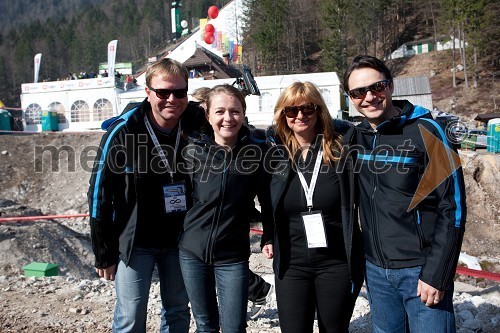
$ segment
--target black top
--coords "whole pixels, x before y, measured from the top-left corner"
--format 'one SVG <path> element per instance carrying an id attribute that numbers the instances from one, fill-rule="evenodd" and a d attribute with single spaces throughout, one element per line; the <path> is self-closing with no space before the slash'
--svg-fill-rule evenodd
<path id="1" fill-rule="evenodd" d="M 289 224 L 289 228 L 280 228 L 289 232 L 289 235 L 283 238 L 291 240 L 286 246 L 285 251 L 290 253 L 289 264 L 296 266 L 319 268 L 347 262 L 346 258 L 341 219 L 339 179 L 334 166 L 329 166 L 323 163 L 316 184 L 313 197 L 313 211 L 321 210 L 327 239 L 328 248 L 308 248 L 304 225 L 301 214 L 308 211 L 305 194 L 296 170 L 291 171 L 289 183 L 285 191 L 283 203 L 283 226 Z M 316 159 L 317 151 L 313 154 L 309 153 L 306 160 L 299 159 L 297 166 L 302 172 L 309 187 Z"/>
<path id="2" fill-rule="evenodd" d="M 177 248 L 177 242 L 186 212 L 178 212 L 166 213 L 164 199 L 163 186 L 171 184 L 170 174 L 156 148 L 151 137 L 147 133 L 147 143 L 141 146 L 144 150 L 137 152 L 140 154 L 149 154 L 149 158 L 140 159 L 150 162 L 142 167 L 148 171 L 141 174 L 145 184 L 144 185 L 146 190 L 141 193 L 143 204 L 138 215 L 137 227 L 134 242 L 135 245 L 151 248 Z M 173 157 L 177 135 L 177 125 L 169 134 L 156 128 L 152 125 L 156 136 L 164 152 L 170 167 L 174 166 Z M 177 182 L 181 181 L 187 186 L 189 186 L 189 180 L 187 175 L 179 172 L 175 172 L 173 181 Z M 176 164 L 182 163 L 181 151 L 185 144 L 181 137 L 177 153 Z M 187 197 L 186 203 L 191 202 Z M 186 188 L 188 194 L 190 191 Z"/>

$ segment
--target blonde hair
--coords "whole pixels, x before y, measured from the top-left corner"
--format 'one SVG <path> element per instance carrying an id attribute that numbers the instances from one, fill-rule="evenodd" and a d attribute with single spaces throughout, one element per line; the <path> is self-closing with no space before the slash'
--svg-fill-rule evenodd
<path id="1" fill-rule="evenodd" d="M 205 103 L 211 90 L 210 88 L 206 87 L 201 87 L 196 89 L 195 89 L 191 95 L 196 101 L 201 103 Z"/>
<path id="2" fill-rule="evenodd" d="M 153 77 L 157 76 L 161 76 L 163 78 L 168 78 L 177 76 L 181 77 L 185 80 L 187 88 L 188 82 L 189 73 L 184 65 L 177 61 L 167 58 L 163 58 L 152 64 L 147 70 L 146 73 L 146 86 L 151 88 L 151 82 Z"/>
<path id="3" fill-rule="evenodd" d="M 323 134 L 322 146 L 324 153 L 323 162 L 330 164 L 339 159 L 342 148 L 341 136 L 335 132 L 332 118 L 317 86 L 310 82 L 294 82 L 282 92 L 276 104 L 274 111 L 274 121 L 276 125 L 276 132 L 280 139 L 286 147 L 292 160 L 300 149 L 300 145 L 293 132 L 290 128 L 287 123 L 286 117 L 282 110 L 287 106 L 292 106 L 299 102 L 308 102 L 318 106 L 317 111 L 316 134 Z"/>

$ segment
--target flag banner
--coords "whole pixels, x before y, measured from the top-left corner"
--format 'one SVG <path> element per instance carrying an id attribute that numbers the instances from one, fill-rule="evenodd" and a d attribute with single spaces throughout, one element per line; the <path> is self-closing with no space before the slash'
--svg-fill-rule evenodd
<path id="1" fill-rule="evenodd" d="M 117 44 L 117 40 L 113 40 L 108 43 L 108 74 L 110 77 L 114 77 L 115 66 L 116 54 Z"/>
<path id="2" fill-rule="evenodd" d="M 42 53 L 39 53 L 35 55 L 34 60 L 34 83 L 37 83 L 39 78 L 39 73 L 40 65 L 41 61 Z"/>

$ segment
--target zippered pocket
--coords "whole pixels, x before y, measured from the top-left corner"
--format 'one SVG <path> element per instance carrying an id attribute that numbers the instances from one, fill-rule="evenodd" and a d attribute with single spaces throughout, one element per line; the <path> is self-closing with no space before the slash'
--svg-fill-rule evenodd
<path id="1" fill-rule="evenodd" d="M 420 210 L 416 209 L 415 212 L 416 227 L 419 239 L 420 249 L 422 251 L 424 251 L 429 245 L 425 237 L 425 235 L 422 229 L 421 220 Z"/>

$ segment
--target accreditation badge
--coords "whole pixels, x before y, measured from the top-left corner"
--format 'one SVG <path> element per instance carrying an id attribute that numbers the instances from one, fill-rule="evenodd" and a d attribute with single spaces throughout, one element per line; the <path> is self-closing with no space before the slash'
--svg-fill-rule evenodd
<path id="1" fill-rule="evenodd" d="M 166 213 L 182 212 L 187 210 L 186 193 L 186 186 L 184 182 L 174 182 L 163 186 L 163 192 L 165 205 L 165 209 Z"/>
<path id="2" fill-rule="evenodd" d="M 300 213 L 304 224 L 308 248 L 322 248 L 327 247 L 327 242 L 324 224 L 321 211 L 313 211 L 307 212 Z"/>

